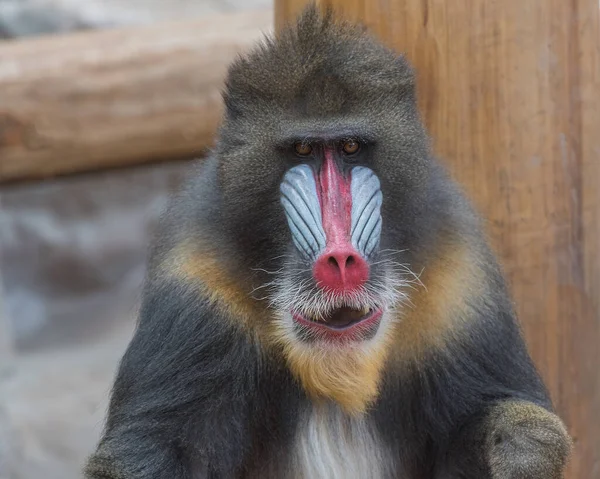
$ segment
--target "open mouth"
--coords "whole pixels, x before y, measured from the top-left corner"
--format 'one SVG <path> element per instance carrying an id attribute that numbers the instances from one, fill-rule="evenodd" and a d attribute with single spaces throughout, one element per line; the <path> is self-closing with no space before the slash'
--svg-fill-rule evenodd
<path id="1" fill-rule="evenodd" d="M 333 308 L 324 315 L 317 318 L 306 316 L 297 312 L 293 312 L 293 319 L 300 325 L 310 330 L 330 337 L 356 339 L 367 339 L 375 333 L 381 319 L 382 313 L 381 308 L 368 306 L 358 309 L 346 306 L 337 308 Z"/>

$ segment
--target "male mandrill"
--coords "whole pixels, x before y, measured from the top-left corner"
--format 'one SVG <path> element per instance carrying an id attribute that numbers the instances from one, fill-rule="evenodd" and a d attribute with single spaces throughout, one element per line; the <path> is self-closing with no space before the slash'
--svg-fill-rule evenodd
<path id="1" fill-rule="evenodd" d="M 102 440 L 85 468 L 87 479 L 301 478 L 412 479 L 560 479 L 572 444 L 561 420 L 552 412 L 549 398 L 523 343 L 503 278 L 468 201 L 430 154 L 427 135 L 417 113 L 413 73 L 407 62 L 360 29 L 308 8 L 297 24 L 236 61 L 229 70 L 224 97 L 226 109 L 214 153 L 205 161 L 168 208 L 151 256 L 137 331 L 119 367 Z"/>

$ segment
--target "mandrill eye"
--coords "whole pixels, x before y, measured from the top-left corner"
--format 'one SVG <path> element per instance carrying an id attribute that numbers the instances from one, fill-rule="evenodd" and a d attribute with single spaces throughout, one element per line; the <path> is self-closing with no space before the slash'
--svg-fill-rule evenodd
<path id="1" fill-rule="evenodd" d="M 312 151 L 312 147 L 308 144 L 307 143 L 297 142 L 294 147 L 297 154 L 301 156 L 306 156 L 310 155 Z"/>
<path id="2" fill-rule="evenodd" d="M 360 146 L 358 142 L 354 140 L 346 140 L 343 145 L 343 152 L 349 155 L 355 154 L 359 150 Z"/>

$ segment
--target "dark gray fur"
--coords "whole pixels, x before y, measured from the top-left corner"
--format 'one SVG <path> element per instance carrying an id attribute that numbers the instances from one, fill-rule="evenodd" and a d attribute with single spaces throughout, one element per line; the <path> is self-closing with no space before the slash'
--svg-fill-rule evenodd
<path id="1" fill-rule="evenodd" d="M 225 93 L 226 112 L 215 152 L 194 171 L 188 185 L 173 199 L 154 247 L 137 331 L 123 359 L 114 386 L 104 435 L 86 470 L 87 479 L 177 479 L 290 476 L 287 459 L 300 414 L 312 405 L 279 356 L 261 351 L 235 321 L 201 295 L 193 284 L 167 276 L 157 266 L 182 240 L 213 245 L 221 265 L 250 291 L 270 278 L 260 271 L 283 268 L 283 255 L 290 253 L 291 237 L 280 202 L 279 186 L 286 171 L 298 162 L 290 147 L 298 137 L 327 141 L 357 135 L 368 144 L 359 160 L 378 174 L 383 194 L 381 248 L 408 249 L 402 259 L 418 271 L 439 248 L 439 241 L 467 242 L 487 273 L 479 295 L 469 299 L 469 328 L 458 331 L 446 350 L 431 350 L 424 358 L 385 371 L 381 393 L 369 416 L 381 437 L 394 453 L 397 475 L 402 479 L 507 478 L 556 479 L 561 476 L 570 444 L 559 420 L 552 414 L 549 398 L 526 350 L 501 273 L 480 232 L 477 219 L 463 195 L 429 153 L 428 140 L 417 113 L 413 73 L 404 59 L 352 26 L 338 24 L 310 9 L 298 24 L 232 64 Z M 535 403 L 536 415 L 518 414 Z"/>

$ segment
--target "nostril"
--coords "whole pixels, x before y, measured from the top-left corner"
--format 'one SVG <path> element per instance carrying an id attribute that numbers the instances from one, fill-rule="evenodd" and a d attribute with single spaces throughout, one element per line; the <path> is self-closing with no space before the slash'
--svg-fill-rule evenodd
<path id="1" fill-rule="evenodd" d="M 329 266 L 338 270 L 346 269 L 353 266 L 357 263 L 356 257 L 352 255 L 337 257 L 333 255 L 328 257 L 327 262 Z"/>
<path id="2" fill-rule="evenodd" d="M 339 269 L 339 265 L 335 257 L 334 256 L 330 256 L 327 261 L 329 265 L 335 268 Z"/>

